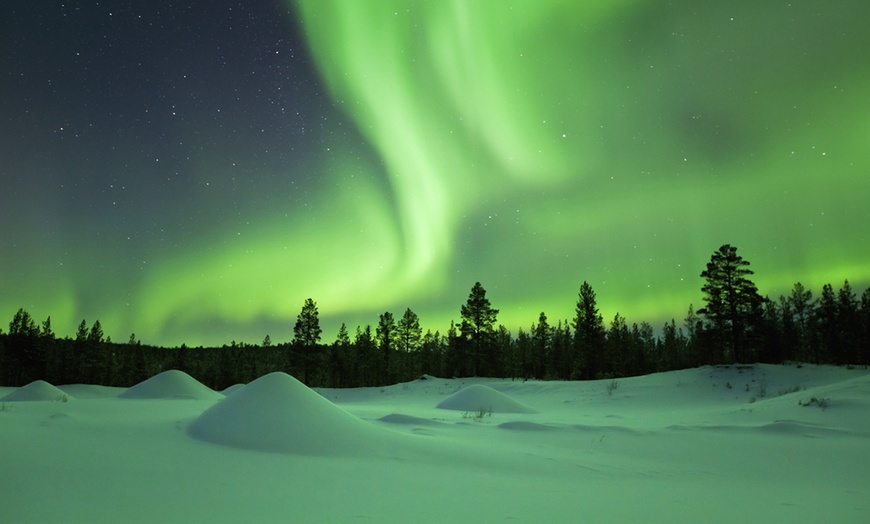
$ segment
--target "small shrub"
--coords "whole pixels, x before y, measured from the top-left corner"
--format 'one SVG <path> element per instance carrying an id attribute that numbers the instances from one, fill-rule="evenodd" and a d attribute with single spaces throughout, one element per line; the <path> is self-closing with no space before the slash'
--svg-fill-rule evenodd
<path id="1" fill-rule="evenodd" d="M 463 412 L 462 417 L 464 419 L 472 419 L 479 422 L 486 416 L 491 417 L 492 415 L 492 407 L 487 409 L 482 407 L 476 411 L 472 412 Z"/>
<path id="2" fill-rule="evenodd" d="M 613 392 L 619 387 L 619 381 L 617 380 L 612 380 L 607 386 L 607 390 L 608 396 L 612 396 Z"/>
<path id="3" fill-rule="evenodd" d="M 13 410 L 14 404 L 11 404 L 3 403 L 1 404 L 0 405 L 0 412 L 4 412 Z"/>
<path id="4" fill-rule="evenodd" d="M 733 387 L 731 383 L 729 382 L 727 382 L 725 386 L 726 386 L 727 389 L 731 390 Z"/>
<path id="5" fill-rule="evenodd" d="M 780 396 L 800 391 L 803 388 L 799 385 L 795 385 L 791 387 L 779 390 L 777 396 Z"/>
<path id="6" fill-rule="evenodd" d="M 762 376 L 758 384 L 756 393 L 759 398 L 765 398 L 767 395 L 767 384 L 766 377 Z"/>
<path id="7" fill-rule="evenodd" d="M 805 407 L 814 405 L 820 407 L 823 411 L 829 406 L 829 399 L 827 398 L 813 397 L 808 400 L 799 401 L 799 405 Z"/>

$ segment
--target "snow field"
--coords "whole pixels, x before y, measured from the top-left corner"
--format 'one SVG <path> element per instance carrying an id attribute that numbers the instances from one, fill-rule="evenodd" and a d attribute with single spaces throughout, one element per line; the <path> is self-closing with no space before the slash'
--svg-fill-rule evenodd
<path id="1" fill-rule="evenodd" d="M 178 371 L 164 376 L 143 401 L 124 398 L 148 381 L 127 390 L 84 385 L 56 387 L 72 401 L 25 398 L 52 385 L 0 389 L 0 492 L 5 500 L 1 520 L 7 522 L 347 522 L 496 522 L 672 522 L 676 521 L 865 522 L 870 509 L 870 371 L 832 367 L 755 365 L 699 368 L 613 381 L 555 382 L 428 378 L 387 387 L 313 391 L 286 374 L 270 374 L 217 399 L 188 394 L 206 387 Z M 467 417 L 494 394 L 529 409 L 521 414 L 494 408 L 484 417 Z M 464 399 L 469 402 L 451 410 L 437 406 Z"/>

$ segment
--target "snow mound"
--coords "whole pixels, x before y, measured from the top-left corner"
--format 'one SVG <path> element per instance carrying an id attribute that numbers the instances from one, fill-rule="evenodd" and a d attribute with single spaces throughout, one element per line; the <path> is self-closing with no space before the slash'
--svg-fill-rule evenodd
<path id="1" fill-rule="evenodd" d="M 245 386 L 245 384 L 239 383 L 232 385 L 222 390 L 221 393 L 228 396 L 229 395 L 239 390 Z"/>
<path id="2" fill-rule="evenodd" d="M 3 397 L 0 401 L 62 401 L 64 402 L 72 398 L 63 391 L 49 383 L 42 380 L 36 380 Z"/>
<path id="3" fill-rule="evenodd" d="M 476 412 L 482 410 L 487 412 L 500 413 L 535 413 L 536 411 L 520 403 L 509 396 L 490 387 L 478 384 L 473 384 L 457 392 L 440 402 L 436 407 L 441 409 L 445 409 Z"/>
<path id="4" fill-rule="evenodd" d="M 289 375 L 281 372 L 274 372 L 255 380 L 205 411 L 188 426 L 188 434 L 197 439 L 232 447 L 262 451 L 311 455 L 338 455 L 359 453 L 377 447 L 382 437 L 374 427 L 345 411 Z"/>
<path id="5" fill-rule="evenodd" d="M 183 399 L 206 400 L 217 400 L 223 398 L 222 394 L 212 390 L 184 372 L 177 370 L 167 370 L 130 388 L 119 395 L 119 397 L 129 399 Z"/>
<path id="6" fill-rule="evenodd" d="M 378 421 L 394 424 L 421 426 L 443 426 L 443 423 L 432 420 L 414 416 L 396 413 L 382 416 Z"/>

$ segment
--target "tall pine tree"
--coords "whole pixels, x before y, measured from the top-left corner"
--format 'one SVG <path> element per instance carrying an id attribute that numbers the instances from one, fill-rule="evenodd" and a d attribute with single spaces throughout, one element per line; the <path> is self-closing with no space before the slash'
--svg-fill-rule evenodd
<path id="1" fill-rule="evenodd" d="M 495 322 L 499 311 L 491 307 L 490 301 L 486 297 L 486 291 L 479 282 L 475 282 L 466 303 L 461 308 L 461 321 L 460 330 L 465 340 L 468 344 L 469 358 L 465 371 L 473 375 L 494 374 L 492 367 L 495 363 L 492 353 L 494 349 L 493 336 Z"/>
<path id="2" fill-rule="evenodd" d="M 701 287 L 706 305 L 697 312 L 706 318 L 717 339 L 725 343 L 717 351 L 713 361 L 717 363 L 725 361 L 742 362 L 746 357 L 753 358 L 747 353 L 750 347 L 749 338 L 761 315 L 762 299 L 755 284 L 748 278 L 755 273 L 748 268 L 749 262 L 738 255 L 736 247 L 726 244 L 714 252 L 706 268 L 700 275 L 707 282 Z"/>
<path id="3" fill-rule="evenodd" d="M 587 379 L 594 379 L 599 377 L 603 371 L 605 335 L 605 330 L 603 318 L 598 309 L 597 305 L 596 294 L 589 283 L 584 281 L 580 289 L 573 323 L 575 331 L 574 336 L 574 343 L 576 359 L 574 365 L 574 378 Z"/>

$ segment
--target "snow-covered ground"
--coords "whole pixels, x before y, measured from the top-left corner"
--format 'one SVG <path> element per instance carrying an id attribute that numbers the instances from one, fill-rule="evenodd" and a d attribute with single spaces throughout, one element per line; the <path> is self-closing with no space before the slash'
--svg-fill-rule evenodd
<path id="1" fill-rule="evenodd" d="M 87 385 L 53 386 L 41 381 L 22 388 L 0 388 L 0 522 L 687 522 L 867 522 L 870 517 L 870 372 L 833 367 L 752 365 L 694 369 L 612 381 L 554 382 L 431 378 L 387 387 L 313 391 L 286 374 L 271 374 L 221 395 L 176 370 L 162 374 L 127 390 Z"/>

